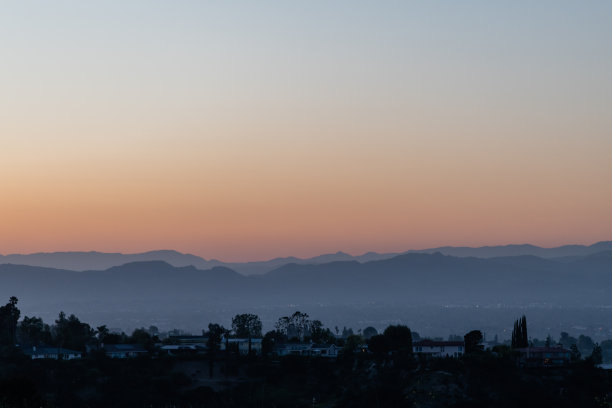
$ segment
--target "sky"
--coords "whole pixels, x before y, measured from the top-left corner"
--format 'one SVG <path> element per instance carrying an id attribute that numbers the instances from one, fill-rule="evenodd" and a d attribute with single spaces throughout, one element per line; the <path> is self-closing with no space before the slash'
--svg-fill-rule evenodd
<path id="1" fill-rule="evenodd" d="M 71 0 L 4 0 L 0 20 L 0 254 L 79 250 L 134 252 L 167 248 L 223 260 L 257 260 L 280 256 L 309 256 L 341 250 L 352 253 L 396 251 L 445 245 L 490 245 L 527 242 L 544 246 L 612 240 L 612 1 L 319 1 Z"/>

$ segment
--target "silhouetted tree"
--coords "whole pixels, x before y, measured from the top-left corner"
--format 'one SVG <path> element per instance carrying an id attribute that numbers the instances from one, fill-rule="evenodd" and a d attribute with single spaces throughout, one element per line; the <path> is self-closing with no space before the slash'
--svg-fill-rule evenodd
<path id="1" fill-rule="evenodd" d="M 298 311 L 289 316 L 280 317 L 275 325 L 276 329 L 286 335 L 290 339 L 294 337 L 297 337 L 299 341 L 302 341 L 308 332 L 310 325 L 309 315 Z"/>
<path id="2" fill-rule="evenodd" d="M 526 317 L 524 314 L 521 318 L 521 320 L 520 325 L 522 329 L 521 332 L 522 335 L 521 340 L 522 344 L 527 345 L 528 345 L 528 335 L 527 326 Z"/>
<path id="3" fill-rule="evenodd" d="M 248 338 L 249 342 L 248 349 L 249 354 L 251 354 L 252 348 L 252 338 L 262 338 L 262 323 L 260 319 L 257 315 L 253 314 L 239 314 L 234 316 L 232 320 L 232 329 L 237 338 Z"/>
<path id="4" fill-rule="evenodd" d="M 612 340 L 605 340 L 600 343 L 601 350 L 602 348 L 603 357 L 604 361 L 608 362 L 612 361 Z"/>
<path id="5" fill-rule="evenodd" d="M 52 329 L 54 341 L 57 346 L 75 350 L 84 351 L 87 345 L 94 340 L 94 331 L 87 323 L 83 323 L 72 313 L 67 319 L 64 312 L 61 311 Z"/>
<path id="6" fill-rule="evenodd" d="M 570 353 L 571 351 L 570 357 L 571 355 L 571 361 L 575 362 L 580 360 L 581 358 L 581 354 L 576 344 L 572 344 L 570 347 Z"/>
<path id="7" fill-rule="evenodd" d="M 566 348 L 570 348 L 573 344 L 577 344 L 577 339 L 573 337 L 572 337 L 566 332 L 561 332 L 559 342 L 562 346 Z"/>
<path id="8" fill-rule="evenodd" d="M 357 348 L 363 343 L 363 339 L 360 336 L 352 334 L 354 335 L 349 335 L 345 340 L 344 346 L 343 348 L 345 352 L 350 353 L 354 353 Z"/>
<path id="9" fill-rule="evenodd" d="M 342 335 L 340 336 L 344 339 L 346 339 L 350 336 L 354 335 L 352 328 L 349 328 L 343 327 Z"/>
<path id="10" fill-rule="evenodd" d="M 369 326 L 364 329 L 362 334 L 364 339 L 368 340 L 374 336 L 378 335 L 378 330 L 377 332 L 376 328 Z"/>
<path id="11" fill-rule="evenodd" d="M 132 344 L 139 344 L 144 346 L 147 350 L 152 351 L 155 342 L 153 338 L 146 329 L 142 328 L 134 330 L 131 336 L 128 338 L 128 342 Z"/>
<path id="12" fill-rule="evenodd" d="M 25 316 L 22 321 L 18 324 L 17 335 L 18 340 L 21 345 L 31 345 L 36 346 L 42 344 L 51 342 L 51 334 L 49 325 L 45 324 L 41 318 Z"/>
<path id="13" fill-rule="evenodd" d="M 262 343 L 262 355 L 266 356 L 273 352 L 275 346 L 285 343 L 287 340 L 287 336 L 283 333 L 277 330 L 273 330 L 266 333 L 263 338 Z"/>
<path id="14" fill-rule="evenodd" d="M 212 378 L 214 374 L 214 364 L 216 356 L 220 348 L 222 338 L 227 331 L 222 325 L 212 323 L 208 325 L 208 330 L 207 335 L 208 337 L 207 344 L 209 359 L 209 377 Z"/>
<path id="15" fill-rule="evenodd" d="M 277 322 L 275 323 L 275 327 L 276 331 L 282 333 L 286 336 L 288 336 L 291 324 L 291 320 L 289 316 L 284 316 L 279 318 Z"/>
<path id="16" fill-rule="evenodd" d="M 526 316 L 525 318 L 524 314 L 521 318 L 515 321 L 513 330 L 512 335 L 511 344 L 512 348 L 525 348 L 529 346 L 527 330 Z"/>
<path id="17" fill-rule="evenodd" d="M 549 333 L 546 339 L 545 344 L 546 347 L 551 347 L 551 346 L 553 342 L 552 338 Z"/>
<path id="18" fill-rule="evenodd" d="M 586 356 L 592 351 L 595 344 L 591 338 L 591 337 L 583 335 L 580 335 L 577 340 L 576 344 L 581 353 Z"/>
<path id="19" fill-rule="evenodd" d="M 412 335 L 411 331 L 407 326 L 403 325 L 391 325 L 386 328 L 383 334 L 386 340 L 386 343 L 389 351 L 396 351 L 409 354 L 412 354 Z"/>
<path id="20" fill-rule="evenodd" d="M 235 336 L 239 338 L 258 337 L 262 337 L 262 324 L 260 319 L 257 315 L 253 314 L 238 314 L 233 317 L 232 322 L 232 329 Z"/>
<path id="21" fill-rule="evenodd" d="M 596 343 L 593 348 L 590 358 L 595 365 L 598 365 L 603 363 L 603 357 L 602 348 Z"/>
<path id="22" fill-rule="evenodd" d="M 127 343 L 129 342 L 129 338 L 126 334 L 122 332 L 123 333 L 109 333 L 104 336 L 103 337 L 103 341 L 101 341 L 101 343 L 108 344 L 118 344 Z"/>
<path id="23" fill-rule="evenodd" d="M 109 330 L 106 325 L 97 326 L 95 334 L 99 341 L 103 343 L 106 336 L 107 336 L 110 334 Z"/>
<path id="24" fill-rule="evenodd" d="M 14 346 L 16 341 L 17 325 L 21 311 L 17 307 L 18 299 L 12 295 L 9 300 L 9 302 L 4 306 L 0 307 L 0 345 Z"/>
<path id="25" fill-rule="evenodd" d="M 464 338 L 465 354 L 472 354 L 483 350 L 483 346 L 481 343 L 483 339 L 483 335 L 481 331 L 477 330 L 472 330 L 465 335 Z"/>
<path id="26" fill-rule="evenodd" d="M 309 328 L 310 324 L 309 315 L 298 311 L 296 311 L 291 317 L 291 321 L 297 333 L 297 337 L 302 341 Z"/>
<path id="27" fill-rule="evenodd" d="M 368 342 L 368 349 L 377 356 L 382 356 L 387 354 L 389 350 L 386 337 L 383 335 L 375 335 L 370 338 Z"/>
<path id="28" fill-rule="evenodd" d="M 328 344 L 335 343 L 336 338 L 329 328 L 324 328 L 322 322 L 318 320 L 314 320 L 310 322 L 308 330 L 310 334 L 310 340 L 315 343 L 321 343 Z"/>

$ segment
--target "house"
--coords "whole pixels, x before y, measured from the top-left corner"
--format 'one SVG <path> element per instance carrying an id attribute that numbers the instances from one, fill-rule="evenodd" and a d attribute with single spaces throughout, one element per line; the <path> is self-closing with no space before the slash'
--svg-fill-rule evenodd
<path id="1" fill-rule="evenodd" d="M 182 355 L 192 355 L 206 352 L 207 348 L 202 346 L 199 344 L 178 344 L 174 345 L 163 345 L 159 347 L 160 351 L 164 352 L 171 356 Z"/>
<path id="2" fill-rule="evenodd" d="M 208 348 L 208 337 L 201 335 L 172 335 L 168 337 L 169 343 L 176 345 L 185 346 L 192 346 L 197 352 L 201 352 Z M 184 352 L 188 349 L 183 349 Z"/>
<path id="3" fill-rule="evenodd" d="M 458 357 L 464 354 L 465 347 L 464 346 L 464 342 L 460 341 L 435 341 L 426 339 L 413 343 L 413 353 L 430 357 Z"/>
<path id="4" fill-rule="evenodd" d="M 229 350 L 236 350 L 241 355 L 247 355 L 249 352 L 249 341 L 250 343 L 250 350 L 257 355 L 261 355 L 262 351 L 262 345 L 263 339 L 259 338 L 251 338 L 250 340 L 247 338 L 231 338 L 227 339 L 223 338 L 221 341 L 220 349 L 225 350 L 227 343 Z"/>
<path id="5" fill-rule="evenodd" d="M 307 356 L 311 355 L 312 344 L 300 343 L 288 343 L 279 345 L 275 349 L 275 353 L 279 356 L 297 355 L 300 356 Z"/>
<path id="6" fill-rule="evenodd" d="M 122 359 L 135 357 L 145 355 L 149 352 L 141 345 L 133 344 L 103 344 L 101 348 L 104 350 L 105 355 L 110 358 L 118 358 Z"/>
<path id="7" fill-rule="evenodd" d="M 612 370 L 612 364 L 608 364 L 610 363 L 606 364 L 601 364 L 597 366 L 600 368 L 606 370 Z"/>
<path id="8" fill-rule="evenodd" d="M 317 356 L 327 358 L 337 358 L 340 350 L 340 348 L 333 344 L 312 344 L 310 351 L 310 356 Z"/>
<path id="9" fill-rule="evenodd" d="M 168 338 L 169 342 L 176 344 L 182 344 L 180 345 L 189 344 L 194 344 L 205 345 L 208 341 L 208 337 L 201 335 L 170 335 Z"/>
<path id="10" fill-rule="evenodd" d="M 519 364 L 528 367 L 551 367 L 569 365 L 571 358 L 571 351 L 559 346 L 557 347 L 531 347 L 515 349 L 520 353 Z"/>
<path id="11" fill-rule="evenodd" d="M 333 344 L 323 344 L 301 343 L 287 343 L 279 345 L 275 349 L 275 353 L 279 356 L 286 356 L 290 355 L 319 357 L 330 358 L 337 358 L 341 349 Z"/>
<path id="12" fill-rule="evenodd" d="M 43 346 L 33 346 L 22 349 L 23 353 L 30 357 L 32 359 L 44 359 L 67 360 L 79 359 L 82 358 L 82 353 L 79 351 L 71 350 L 59 347 Z"/>

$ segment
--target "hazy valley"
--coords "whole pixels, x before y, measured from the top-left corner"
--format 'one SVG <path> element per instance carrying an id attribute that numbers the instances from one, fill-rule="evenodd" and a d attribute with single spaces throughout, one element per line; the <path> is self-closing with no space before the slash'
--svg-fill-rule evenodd
<path id="1" fill-rule="evenodd" d="M 77 314 L 94 324 L 100 322 L 125 330 L 153 324 L 165 329 L 177 328 L 195 333 L 211 321 L 225 321 L 237 312 L 250 311 L 258 313 L 269 328 L 278 315 L 301 309 L 330 325 L 351 325 L 357 329 L 367 326 L 383 327 L 392 322 L 407 324 L 415 330 L 428 335 L 444 335 L 450 332 L 462 333 L 473 326 L 481 327 L 490 335 L 506 336 L 511 328 L 504 325 L 526 309 L 540 331 L 532 333 L 540 337 L 565 331 L 604 338 L 612 333 L 612 318 L 609 311 L 612 307 L 612 242 L 603 242 L 590 246 L 568 246 L 549 249 L 526 245 L 476 248 L 442 248 L 399 254 L 371 254 L 355 257 L 340 253 L 311 259 L 283 258 L 258 263 L 226 264 L 172 251 L 161 251 L 130 255 L 94 253 L 64 253 L 3 256 L 0 261 L 0 298 L 18 297 L 24 313 L 52 320 L 60 310 Z M 60 264 L 88 269 L 81 271 L 52 268 Z M 98 270 L 94 266 L 111 264 L 125 261 L 131 262 Z M 11 264 L 7 261 L 35 264 L 40 266 Z"/>

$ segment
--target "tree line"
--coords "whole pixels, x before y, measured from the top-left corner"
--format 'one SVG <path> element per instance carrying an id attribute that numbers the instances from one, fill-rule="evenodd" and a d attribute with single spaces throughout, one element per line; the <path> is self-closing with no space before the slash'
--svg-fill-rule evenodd
<path id="1" fill-rule="evenodd" d="M 262 351 L 264 355 L 270 354 L 276 346 L 291 342 L 307 342 L 323 344 L 335 344 L 348 353 L 355 352 L 360 347 L 365 345 L 371 353 L 380 355 L 388 353 L 412 354 L 412 341 L 421 339 L 419 334 L 402 325 L 392 325 L 379 334 L 375 328 L 369 327 L 355 335 L 351 329 L 343 328 L 342 334 L 337 326 L 334 332 L 319 320 L 314 320 L 306 313 L 297 311 L 292 314 L 278 318 L 273 330 L 263 333 L 263 326 L 260 317 L 250 313 L 238 314 L 233 317 L 229 329 L 212 322 L 205 333 L 209 353 L 215 354 L 221 347 L 222 339 L 243 338 L 249 341 L 248 354 L 252 353 L 252 340 L 262 338 Z M 46 345 L 81 351 L 85 351 L 88 345 L 99 348 L 102 344 L 130 343 L 143 345 L 148 349 L 153 349 L 155 343 L 172 343 L 171 339 L 161 339 L 159 330 L 154 326 L 134 330 L 130 336 L 123 333 L 111 333 L 105 325 L 94 327 L 80 320 L 73 314 L 68 316 L 62 311 L 52 325 L 45 324 L 41 318 L 24 316 L 19 322 L 20 314 L 17 297 L 11 297 L 5 306 L 0 306 L 0 347 L 19 345 L 26 346 Z M 573 337 L 563 331 L 560 338 L 556 343 L 549 335 L 545 342 L 528 338 L 526 317 L 523 316 L 515 321 L 510 344 L 512 350 L 532 346 L 550 346 L 559 345 L 571 350 L 573 360 L 580 360 L 584 354 L 599 363 L 612 358 L 612 340 L 605 340 L 601 345 L 594 342 L 587 336 Z M 455 340 L 464 340 L 466 354 L 482 350 L 483 335 L 480 331 L 474 330 L 463 336 L 450 336 Z"/>

